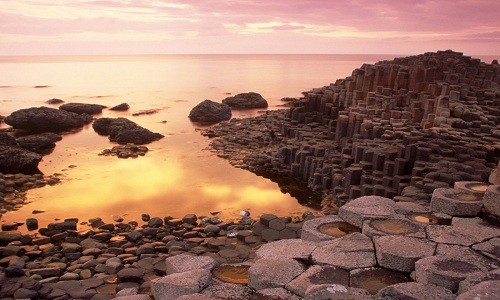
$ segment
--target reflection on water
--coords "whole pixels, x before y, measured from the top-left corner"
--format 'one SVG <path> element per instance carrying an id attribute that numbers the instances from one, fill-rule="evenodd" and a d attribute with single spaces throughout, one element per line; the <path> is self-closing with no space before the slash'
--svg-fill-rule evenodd
<path id="1" fill-rule="evenodd" d="M 348 76 L 352 70 L 364 63 L 390 58 L 381 56 L 330 56 L 326 55 L 278 56 L 216 56 L 202 56 L 120 57 L 0 58 L 0 74 L 9 74 L 0 78 L 0 93 L 0 115 L 7 115 L 20 108 L 45 105 L 45 101 L 51 98 L 59 98 L 69 102 L 95 103 L 110 106 L 126 102 L 132 107 L 129 112 L 113 112 L 106 109 L 100 117 L 126 117 L 151 130 L 166 135 L 163 139 L 148 145 L 150 150 L 145 157 L 124 160 L 113 157 L 98 156 L 101 150 L 113 147 L 106 137 L 98 136 L 89 125 L 78 132 L 65 135 L 51 154 L 45 157 L 39 167 L 45 174 L 60 173 L 64 174 L 62 184 L 30 191 L 28 197 L 31 202 L 18 211 L 4 215 L 2 220 L 19 221 L 32 216 L 32 210 L 42 210 L 47 212 L 36 215 L 42 226 L 55 218 L 77 217 L 81 220 L 99 216 L 109 221 L 111 215 L 124 215 L 136 220 L 141 212 L 159 216 L 171 215 L 179 218 L 187 213 L 206 214 L 210 211 L 222 210 L 222 217 L 233 217 L 240 209 L 248 209 L 255 215 L 267 212 L 284 215 L 307 210 L 289 194 L 282 193 L 276 183 L 243 170 L 235 168 L 206 149 L 208 141 L 187 118 L 191 108 L 204 99 L 221 100 L 229 94 L 252 91 L 260 92 L 270 103 L 270 109 L 280 108 L 282 97 L 299 97 L 302 91 L 328 84 L 338 78 Z M 260 113 L 253 111 L 234 112 L 233 117 L 248 117 Z M 132 116 L 136 112 L 159 108 L 158 114 Z"/>

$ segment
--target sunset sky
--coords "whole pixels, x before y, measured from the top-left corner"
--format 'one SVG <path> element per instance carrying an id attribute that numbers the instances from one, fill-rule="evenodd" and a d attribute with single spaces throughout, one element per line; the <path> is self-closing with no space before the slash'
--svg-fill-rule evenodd
<path id="1" fill-rule="evenodd" d="M 258 53 L 407 54 L 449 49 L 472 55 L 500 55 L 500 0 L 341 0 L 177 0 L 173 1 L 161 0 L 0 0 L 0 55 L 27 55 L 38 54 L 47 55 L 70 54 L 151 54 Z"/>

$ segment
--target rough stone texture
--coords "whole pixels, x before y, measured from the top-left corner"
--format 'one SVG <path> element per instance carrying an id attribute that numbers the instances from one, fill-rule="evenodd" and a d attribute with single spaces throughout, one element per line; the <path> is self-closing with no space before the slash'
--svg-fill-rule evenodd
<path id="1" fill-rule="evenodd" d="M 319 246 L 312 252 L 311 257 L 312 261 L 316 264 L 324 264 L 338 267 L 349 270 L 374 266 L 376 263 L 373 244 L 370 238 L 360 233 L 353 233 L 330 242 L 326 242 L 323 246 Z"/>
<path id="2" fill-rule="evenodd" d="M 475 273 L 468 276 L 467 276 L 465 280 L 461 281 L 459 285 L 458 294 L 461 294 L 469 290 L 476 285 L 482 282 L 487 281 L 496 280 L 500 280 L 500 269 L 498 268 L 493 270 L 486 273 Z"/>
<path id="3" fill-rule="evenodd" d="M 349 272 L 345 270 L 331 266 L 319 266 L 315 265 L 307 269 L 307 271 L 303 273 L 293 280 L 287 284 L 285 288 L 290 291 L 304 298 L 308 288 L 314 285 L 329 284 L 337 284 L 342 285 L 347 287 L 349 284 Z"/>
<path id="4" fill-rule="evenodd" d="M 498 218 L 500 218 L 500 185 L 493 185 L 489 187 L 488 188 L 485 193 L 483 199 L 484 208 L 487 213 L 494 216 Z M 500 175 L 500 171 L 496 171 L 499 172 Z"/>
<path id="5" fill-rule="evenodd" d="M 468 276 L 475 273 L 486 272 L 488 267 L 468 257 L 452 257 L 441 255 L 435 256 L 424 258 L 415 263 L 415 277 L 417 282 L 424 284 L 434 284 L 448 289 L 455 293 L 458 289 L 459 283 Z"/>
<path id="6" fill-rule="evenodd" d="M 58 132 L 82 127 L 92 121 L 92 117 L 88 115 L 80 115 L 62 110 L 45 107 L 34 108 L 22 109 L 14 112 L 5 118 L 4 122 L 17 129 L 21 129 L 32 132 Z"/>
<path id="7" fill-rule="evenodd" d="M 495 260 L 500 263 L 500 238 L 494 238 L 487 241 L 473 245 L 471 249 L 478 251 L 485 256 Z"/>
<path id="8" fill-rule="evenodd" d="M 346 299 L 353 300 L 357 300 L 371 299 L 375 298 L 365 290 L 356 288 L 347 287 L 342 285 L 336 284 L 321 284 L 311 286 L 307 291 L 304 299 L 309 300 L 342 300 Z"/>
<path id="9" fill-rule="evenodd" d="M 33 152 L 38 153 L 42 153 L 47 150 L 55 148 L 56 145 L 55 142 L 59 141 L 63 138 L 61 136 L 55 133 L 48 132 L 42 134 L 23 136 L 18 138 L 17 141 L 20 147 Z"/>
<path id="10" fill-rule="evenodd" d="M 439 225 L 429 225 L 426 229 L 428 237 L 431 240 L 440 243 L 470 246 L 476 243 L 479 243 L 492 238 L 500 236 L 500 231 L 497 227 L 486 222 L 486 221 L 479 218 L 458 218 L 453 218 L 451 226 Z"/>
<path id="11" fill-rule="evenodd" d="M 390 217 L 383 219 L 373 219 L 365 220 L 362 227 L 362 233 L 370 237 L 385 235 L 402 235 L 420 238 L 426 238 L 425 225 L 417 222 L 413 222 L 403 217 L 398 216 L 396 217 Z"/>
<path id="12" fill-rule="evenodd" d="M 197 293 L 204 289 L 210 283 L 211 277 L 210 271 L 203 269 L 198 269 L 180 273 L 174 273 L 163 277 L 153 282 L 151 287 L 156 300 L 171 300 L 176 299 L 181 296 Z"/>
<path id="13" fill-rule="evenodd" d="M 377 293 L 377 299 L 384 300 L 401 299 L 430 300 L 439 299 L 446 300 L 450 300 L 455 299 L 454 294 L 449 290 L 442 287 L 431 284 L 423 284 L 415 282 L 409 282 L 407 283 L 402 283 L 389 286 L 384 288 Z"/>
<path id="14" fill-rule="evenodd" d="M 194 122 L 204 123 L 211 124 L 231 119 L 231 115 L 232 116 L 230 107 L 227 105 L 222 103 L 218 103 L 207 99 L 203 101 L 197 105 L 190 111 L 189 115 L 189 119 Z"/>
<path id="15" fill-rule="evenodd" d="M 258 291 L 253 295 L 250 298 L 250 300 L 268 299 L 271 300 L 298 300 L 303 299 L 282 288 L 270 288 L 268 289 L 263 289 Z"/>
<path id="16" fill-rule="evenodd" d="M 204 256 L 197 256 L 186 254 L 180 254 L 170 257 L 168 257 L 165 261 L 166 270 L 167 274 L 179 273 L 197 269 L 204 269 L 210 271 L 217 265 L 216 261 L 212 257 Z"/>
<path id="17" fill-rule="evenodd" d="M 336 222 L 343 222 L 344 220 L 339 217 L 335 215 L 328 215 L 324 216 L 305 221 L 302 227 L 301 234 L 301 239 L 315 242 L 332 240 L 336 238 L 335 237 L 322 233 L 318 229 L 321 225 Z"/>
<path id="18" fill-rule="evenodd" d="M 483 203 L 480 195 L 457 189 L 447 188 L 439 188 L 434 190 L 431 200 L 431 210 L 435 212 L 439 212 L 454 216 L 472 217 L 477 215 L 481 210 Z M 469 200 L 460 200 L 461 197 Z"/>
<path id="19" fill-rule="evenodd" d="M 385 218 L 396 214 L 394 209 L 396 203 L 392 200 L 387 198 L 376 196 L 364 196 L 351 201 L 339 208 L 339 217 L 351 224 L 358 227 L 362 227 L 364 221 L 368 219 L 376 219 Z"/>
<path id="20" fill-rule="evenodd" d="M 154 133 L 140 126 L 134 122 L 124 118 L 99 118 L 92 125 L 97 134 L 109 136 L 110 141 L 116 142 L 120 144 L 125 144 L 130 143 L 139 145 L 142 144 L 147 144 L 160 139 L 164 137 L 164 136 L 158 133 Z"/>
<path id="21" fill-rule="evenodd" d="M 270 288 L 283 287 L 293 279 L 305 271 L 306 267 L 301 263 L 293 259 L 267 258 L 256 260 L 254 263 L 248 270 L 249 278 L 249 282 L 248 287 L 258 290 Z"/>
<path id="22" fill-rule="evenodd" d="M 380 266 L 385 268 L 402 272 L 411 272 L 414 270 L 416 261 L 422 258 L 434 255 L 436 244 L 424 239 L 402 236 L 382 236 L 373 238 L 375 247 L 377 261 Z"/>
<path id="23" fill-rule="evenodd" d="M 257 259 L 264 258 L 291 258 L 303 260 L 308 260 L 312 252 L 317 246 L 317 244 L 313 242 L 305 241 L 298 239 L 286 239 L 284 240 L 276 241 L 268 243 L 263 245 L 256 251 L 256 255 Z"/>
<path id="24" fill-rule="evenodd" d="M 244 285 L 236 284 L 221 282 L 217 280 L 213 280 L 210 285 L 201 292 L 203 295 L 211 297 L 213 299 L 248 299 L 252 293 L 252 290 L 248 287 Z"/>
<path id="25" fill-rule="evenodd" d="M 143 294 L 138 294 L 136 295 L 121 296 L 113 298 L 111 299 L 115 300 L 151 300 L 151 297 L 147 295 Z"/>
<path id="26" fill-rule="evenodd" d="M 468 291 L 459 295 L 456 299 L 459 300 L 475 300 L 479 299 L 484 300 L 496 300 L 500 298 L 500 280 L 494 280 L 482 282 L 477 285 L 473 287 Z"/>
<path id="27" fill-rule="evenodd" d="M 0 146 L 0 173 L 4 173 L 13 174 L 20 173 L 31 174 L 39 172 L 38 168 L 38 164 L 42 158 L 39 154 L 20 148 L 7 146 Z"/>
<path id="28" fill-rule="evenodd" d="M 95 104 L 75 103 L 67 103 L 60 106 L 59 109 L 62 110 L 75 113 L 80 115 L 85 114 L 89 115 L 100 114 L 105 106 Z"/>
<path id="29" fill-rule="evenodd" d="M 110 110 L 115 111 L 126 111 L 130 108 L 129 104 L 125 103 L 120 103 L 122 104 L 119 104 L 110 108 Z"/>
<path id="30" fill-rule="evenodd" d="M 234 96 L 225 98 L 222 103 L 227 105 L 232 108 L 241 109 L 265 108 L 267 108 L 268 104 L 266 100 L 259 94 L 254 92 L 250 92 L 246 93 L 241 93 Z"/>

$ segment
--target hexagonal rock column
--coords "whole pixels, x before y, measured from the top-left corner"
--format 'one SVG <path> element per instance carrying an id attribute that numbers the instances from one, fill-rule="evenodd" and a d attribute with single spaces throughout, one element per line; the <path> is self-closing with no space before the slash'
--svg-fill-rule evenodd
<path id="1" fill-rule="evenodd" d="M 472 193 L 464 190 L 447 188 L 439 188 L 434 190 L 431 200 L 431 209 L 432 211 L 444 213 L 453 216 L 476 216 L 481 210 L 483 203 L 482 198 L 480 194 Z"/>
<path id="2" fill-rule="evenodd" d="M 197 293 L 204 289 L 211 282 L 211 275 L 210 271 L 203 269 L 198 269 L 180 273 L 176 273 L 165 276 L 153 282 L 151 287 L 156 300 L 171 300 L 186 295 Z"/>
<path id="3" fill-rule="evenodd" d="M 489 187 L 488 188 L 483 197 L 483 202 L 486 213 L 487 213 L 497 218 L 500 218 L 500 185 L 494 185 Z"/>
<path id="4" fill-rule="evenodd" d="M 302 240 L 313 241 L 317 242 L 322 241 L 333 240 L 337 238 L 341 237 L 351 232 L 356 228 L 349 224 L 339 217 L 335 215 L 330 215 L 308 220 L 303 224 L 302 229 L 301 238 Z M 336 225 L 337 225 L 337 230 L 335 233 L 333 230 L 325 231 L 326 227 Z M 357 229 L 359 232 L 360 230 L 358 227 Z"/>
<path id="5" fill-rule="evenodd" d="M 465 191 L 471 193 L 477 194 L 481 196 L 483 196 L 490 184 L 482 182 L 476 181 L 460 181 L 454 183 L 454 189 L 457 189 Z"/>
<path id="6" fill-rule="evenodd" d="M 377 262 L 382 267 L 402 272 L 411 272 L 414 270 L 416 261 L 425 257 L 434 255 L 436 243 L 424 239 L 402 236 L 381 236 L 373 238 L 375 247 Z"/>
<path id="7" fill-rule="evenodd" d="M 458 294 L 462 294 L 462 293 L 466 292 L 475 286 L 482 282 L 494 280 L 500 280 L 500 269 L 495 269 L 487 273 L 476 273 L 469 276 L 464 280 L 460 282 L 459 287 Z"/>
<path id="8" fill-rule="evenodd" d="M 473 249 L 480 252 L 481 253 L 485 256 L 495 260 L 500 263 L 500 238 L 494 238 L 487 241 L 473 245 L 472 248 Z"/>
<path id="9" fill-rule="evenodd" d="M 198 256 L 186 254 L 180 254 L 174 256 L 168 257 L 165 261 L 166 269 L 166 273 L 170 274 L 189 271 L 197 269 L 205 269 L 210 272 L 217 264 L 215 260 L 211 257 L 205 256 Z"/>
<path id="10" fill-rule="evenodd" d="M 455 293 L 458 289 L 459 283 L 469 275 L 479 272 L 487 272 L 487 267 L 480 263 L 467 257 L 453 257 L 441 255 L 423 258 L 415 263 L 415 278 L 417 282 L 425 284 L 434 284 L 448 289 Z"/>
<path id="11" fill-rule="evenodd" d="M 306 267 L 301 263 L 296 260 L 292 259 L 268 258 L 264 258 L 256 261 L 249 269 L 249 282 L 248 286 L 256 290 L 271 288 L 282 287 L 306 270 Z"/>
<path id="12" fill-rule="evenodd" d="M 283 288 L 270 288 L 268 289 L 263 289 L 256 292 L 250 299 L 274 299 L 281 300 L 279 299 L 294 300 L 299 300 L 303 299 Z M 231 299 L 237 299 L 238 297 L 236 298 L 228 298 Z"/>
<path id="13" fill-rule="evenodd" d="M 422 238 L 426 238 L 425 225 L 421 223 L 411 221 L 403 217 L 392 217 L 385 219 L 373 219 L 364 221 L 362 233 L 370 237 L 376 236 L 389 235 L 402 235 L 415 237 Z"/>
<path id="14" fill-rule="evenodd" d="M 368 219 L 375 219 L 386 218 L 396 214 L 394 209 L 395 205 L 394 201 L 388 198 L 377 196 L 365 196 L 358 198 L 351 201 L 339 208 L 339 216 L 347 222 L 357 227 L 362 227 L 364 221 Z"/>
<path id="15" fill-rule="evenodd" d="M 404 299 L 427 300 L 431 299 L 450 300 L 455 299 L 454 294 L 448 289 L 431 284 L 423 284 L 415 282 L 409 282 L 407 283 L 402 283 L 389 286 L 380 290 L 377 294 L 377 299 L 383 300 Z"/>
<path id="16" fill-rule="evenodd" d="M 349 270 L 374 266 L 376 263 L 373 244 L 370 238 L 363 234 L 359 233 L 353 233 L 346 236 L 327 243 L 322 246 L 318 247 L 312 252 L 311 257 L 312 260 L 315 264 L 330 265 Z"/>
<path id="17" fill-rule="evenodd" d="M 346 299 L 357 300 L 361 300 L 374 299 L 366 290 L 357 288 L 348 287 L 338 284 L 322 284 L 320 285 L 314 285 L 309 288 L 306 292 L 304 299 L 309 300 L 341 300 Z"/>
<path id="18" fill-rule="evenodd" d="M 488 240 L 495 237 L 500 237 L 500 230 L 496 227 L 489 224 L 484 220 L 479 218 L 460 218 L 454 217 L 451 226 L 439 225 L 430 225 L 426 227 L 428 239 L 438 243 L 450 244 L 468 246 Z"/>
<path id="19" fill-rule="evenodd" d="M 317 246 L 316 242 L 305 241 L 297 239 L 287 239 L 268 243 L 261 246 L 256 252 L 256 259 L 267 258 L 288 258 L 292 259 L 308 260 L 312 252 Z"/>
<path id="20" fill-rule="evenodd" d="M 455 299 L 460 300 L 477 300 L 475 299 L 487 300 L 492 299 L 490 300 L 500 299 L 500 280 L 493 280 L 482 282 L 472 288 L 468 291 L 460 295 Z"/>
<path id="21" fill-rule="evenodd" d="M 345 286 L 349 286 L 349 272 L 345 270 L 336 267 L 330 266 L 316 266 L 311 267 L 305 272 L 287 284 L 285 288 L 290 291 L 304 298 L 308 288 L 314 285 L 327 284 L 339 284 Z"/>

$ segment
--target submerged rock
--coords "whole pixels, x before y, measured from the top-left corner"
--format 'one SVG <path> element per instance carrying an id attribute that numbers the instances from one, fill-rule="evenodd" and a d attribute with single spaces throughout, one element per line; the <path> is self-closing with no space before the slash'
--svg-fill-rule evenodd
<path id="1" fill-rule="evenodd" d="M 232 116 L 230 107 L 228 105 L 215 102 L 207 99 L 200 103 L 191 110 L 189 116 L 190 120 L 194 122 L 198 122 L 202 123 L 211 124 L 231 119 L 231 115 Z"/>
<path id="2" fill-rule="evenodd" d="M 40 172 L 37 167 L 42 158 L 40 155 L 24 149 L 15 147 L 5 146 L 0 145 L 0 173 L 11 173 L 9 174 L 22 173 L 31 174 Z"/>
<path id="3" fill-rule="evenodd" d="M 124 118 L 99 118 L 93 124 L 94 130 L 99 134 L 109 136 L 109 139 L 120 144 L 126 144 L 130 143 L 135 144 L 147 144 L 160 139 L 164 137 L 164 136 L 158 133 L 154 133 L 140 126 L 134 122 Z"/>
<path id="4" fill-rule="evenodd" d="M 48 132 L 46 133 L 24 136 L 17 139 L 20 147 L 33 152 L 39 153 L 45 150 L 52 149 L 56 146 L 55 142 L 59 141 L 63 138 L 59 134 Z"/>
<path id="5" fill-rule="evenodd" d="M 231 108 L 242 109 L 264 108 L 268 108 L 268 103 L 260 94 L 253 92 L 246 93 L 241 93 L 234 96 L 225 98 L 222 103 L 227 105 L 231 107 Z"/>
<path id="6" fill-rule="evenodd" d="M 115 111 L 125 111 L 129 109 L 130 108 L 129 104 L 125 103 L 121 103 L 121 104 L 115 106 L 111 108 L 110 109 L 110 110 Z"/>
<path id="7" fill-rule="evenodd" d="M 79 115 L 84 114 L 93 115 L 102 113 L 102 109 L 106 107 L 105 106 L 96 104 L 74 103 L 68 103 L 60 106 L 59 109 L 79 114 Z"/>
<path id="8" fill-rule="evenodd" d="M 54 98 L 50 99 L 45 102 L 48 104 L 53 104 L 53 105 L 57 104 L 64 103 L 64 101 L 60 99 Z"/>
<path id="9" fill-rule="evenodd" d="M 32 108 L 22 109 L 14 112 L 5 118 L 5 122 L 16 129 L 20 129 L 32 132 L 58 132 L 82 127 L 92 121 L 92 117 L 89 115 L 81 115 L 63 110 L 56 109 L 45 107 L 40 107 L 36 108 Z"/>

